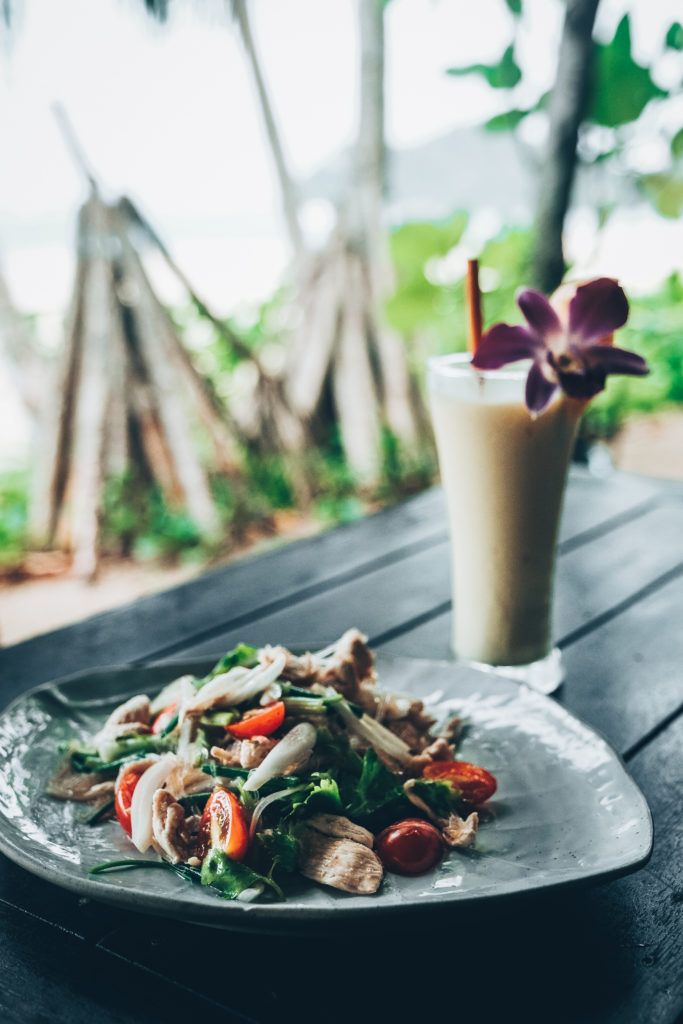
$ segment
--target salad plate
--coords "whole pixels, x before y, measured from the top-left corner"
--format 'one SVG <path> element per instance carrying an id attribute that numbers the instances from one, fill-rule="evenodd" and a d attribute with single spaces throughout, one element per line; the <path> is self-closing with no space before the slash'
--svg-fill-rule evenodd
<path id="1" fill-rule="evenodd" d="M 94 826 L 83 823 L 84 806 L 52 799 L 44 791 L 59 761 L 59 746 L 75 736 L 85 738 L 95 733 L 112 710 L 133 694 L 155 694 L 170 680 L 187 673 L 203 676 L 217 659 L 97 669 L 41 686 L 21 696 L 0 715 L 0 851 L 28 871 L 82 896 L 137 911 L 237 930 L 281 930 L 316 921 L 330 923 L 357 918 L 373 909 L 373 921 L 425 909 L 456 911 L 458 905 L 609 879 L 637 869 L 648 861 L 652 846 L 652 820 L 645 800 L 615 750 L 599 735 L 553 700 L 506 678 L 453 663 L 375 656 L 380 688 L 424 699 L 433 715 L 457 715 L 466 721 L 456 757 L 487 767 L 498 779 L 498 791 L 483 809 L 475 847 L 450 851 L 436 868 L 417 878 L 386 874 L 379 892 L 369 896 L 350 895 L 300 878 L 287 886 L 285 903 L 229 902 L 210 889 L 193 885 L 170 872 L 138 870 L 92 876 L 88 870 L 104 861 L 140 856 L 114 820 Z"/>

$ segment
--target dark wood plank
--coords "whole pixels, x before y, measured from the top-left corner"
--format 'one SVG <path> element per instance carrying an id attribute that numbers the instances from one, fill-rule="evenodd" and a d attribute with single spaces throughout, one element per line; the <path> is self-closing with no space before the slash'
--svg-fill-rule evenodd
<path id="1" fill-rule="evenodd" d="M 597 618 L 645 586 L 683 563 L 683 499 L 672 497 L 641 515 L 627 519 L 602 536 L 595 536 L 592 541 L 579 546 L 569 543 L 562 546 L 558 572 L 557 596 L 553 624 L 553 636 L 560 642 L 582 626 Z"/>
<path id="2" fill-rule="evenodd" d="M 0 651 L 0 700 L 4 701 L 31 686 L 84 668 L 174 654 L 193 643 L 216 640 L 212 650 L 221 649 L 222 637 L 233 625 L 236 630 L 300 601 L 320 595 L 332 587 L 357 578 L 443 542 L 446 536 L 443 496 L 437 488 L 350 526 L 214 571 L 180 587 Z M 608 527 L 613 517 L 629 517 L 656 500 L 662 492 L 660 486 L 636 477 L 618 476 L 606 483 L 575 469 L 568 492 L 562 534 L 579 542 Z"/>
<path id="3" fill-rule="evenodd" d="M 4 856 L 0 856 L 0 903 L 7 908 L 13 908 L 76 938 L 94 943 L 120 924 L 126 915 L 114 908 L 88 900 L 34 876 Z"/>
<path id="4" fill-rule="evenodd" d="M 188 655 L 215 655 L 243 638 L 254 643 L 279 642 L 305 645 L 332 639 L 354 624 L 374 638 L 408 629 L 410 638 L 418 638 L 415 656 L 448 657 L 450 622 L 449 601 L 450 597 L 449 550 L 445 542 L 368 573 L 361 582 L 353 579 L 327 592 L 299 602 L 249 625 L 246 632 L 240 627 L 185 650 Z M 585 626 L 586 622 L 605 614 L 679 564 L 683 570 L 683 507 L 677 501 L 647 510 L 615 527 L 607 536 L 594 536 L 580 546 L 566 545 L 559 558 L 556 627 L 558 638 Z M 410 653 L 410 642 L 401 635 L 389 645 L 404 654 Z M 409 628 L 417 616 L 432 619 L 416 630 Z M 648 544 L 642 545 L 643 536 L 648 536 Z"/>
<path id="5" fill-rule="evenodd" d="M 40 682 L 89 667 L 152 657 L 157 650 L 172 651 L 179 638 L 201 636 L 228 620 L 248 621 L 258 616 L 262 607 L 280 607 L 301 593 L 316 592 L 330 579 L 351 577 L 376 563 L 428 546 L 445 535 L 442 493 L 435 488 L 395 507 L 333 531 L 213 570 L 183 585 L 42 636 L 0 650 L 0 688 L 14 693 Z"/>
<path id="6" fill-rule="evenodd" d="M 65 933 L 60 933 L 38 920 L 0 903 L 0 935 L 2 939 L 2 984 L 0 988 L 0 1020 L 5 1024 L 110 1024 L 131 1024 L 161 1021 L 191 1021 L 215 1018 L 217 1011 L 225 1024 L 248 1024 L 255 1017 L 229 1013 L 201 990 L 201 973 L 193 981 L 193 990 L 176 981 L 170 982 L 149 968 L 142 968 L 131 963 L 123 950 L 115 956 Z M 182 973 L 182 961 L 175 953 L 175 973 Z M 207 972 L 210 959 L 205 955 L 202 974 Z"/>
<path id="7" fill-rule="evenodd" d="M 683 574 L 640 598 L 631 594 L 632 603 L 608 621 L 598 622 L 596 629 L 566 646 L 563 652 L 568 677 L 557 698 L 578 715 L 601 731 L 623 754 L 679 707 L 683 698 L 683 632 L 678 609 L 683 608 Z M 444 614 L 387 642 L 382 648 L 398 655 L 417 657 L 448 657 L 450 615 Z"/>

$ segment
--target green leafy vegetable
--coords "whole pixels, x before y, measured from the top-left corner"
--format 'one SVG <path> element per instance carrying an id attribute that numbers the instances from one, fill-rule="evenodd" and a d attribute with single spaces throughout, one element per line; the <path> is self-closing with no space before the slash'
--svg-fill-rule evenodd
<path id="1" fill-rule="evenodd" d="M 212 848 L 206 856 L 203 862 L 201 872 L 201 883 L 212 887 L 218 890 L 225 899 L 235 899 L 246 890 L 256 887 L 260 884 L 272 891 L 278 899 L 285 899 L 282 890 L 271 878 L 259 874 L 245 864 L 231 859 L 222 851 Z"/>
<path id="2" fill-rule="evenodd" d="M 298 869 L 300 844 L 293 830 L 280 827 L 259 834 L 259 842 L 261 846 L 271 863 L 269 877 L 277 870 L 281 870 L 287 873 L 295 873 Z"/>
<path id="3" fill-rule="evenodd" d="M 109 750 L 110 756 L 107 760 L 103 760 L 92 746 L 86 746 L 76 742 L 65 745 L 65 751 L 70 757 L 71 766 L 73 770 L 80 773 L 103 772 L 116 769 L 132 757 L 144 756 L 150 753 L 160 753 L 169 749 L 170 744 L 168 739 L 160 735 L 147 735 L 131 734 L 114 740 Z"/>
<path id="4" fill-rule="evenodd" d="M 216 777 L 222 777 L 242 779 L 246 779 L 249 774 L 249 769 L 244 769 L 237 766 L 217 764 L 213 762 L 201 764 L 202 771 L 209 775 Z"/>
<path id="5" fill-rule="evenodd" d="M 200 686 L 209 681 L 218 675 L 222 674 L 237 666 L 254 667 L 258 662 L 258 650 L 250 645 L 240 643 L 233 649 L 225 654 L 217 663 L 207 676 L 201 681 Z"/>
<path id="6" fill-rule="evenodd" d="M 451 813 L 459 809 L 460 790 L 455 789 L 448 781 L 438 780 L 415 779 L 412 786 L 412 792 L 427 804 L 436 815 L 442 818 L 448 818 Z"/>
<path id="7" fill-rule="evenodd" d="M 322 762 L 349 775 L 355 780 L 360 777 L 364 760 L 352 749 L 346 737 L 334 734 L 325 728 L 318 728 L 317 733 L 316 750 Z"/>
<path id="8" fill-rule="evenodd" d="M 361 775 L 356 787 L 354 798 L 345 810 L 351 820 L 375 818 L 379 816 L 383 818 L 400 815 L 404 810 L 408 802 L 401 784 L 381 761 L 373 748 L 369 748 L 364 755 Z"/>
<path id="9" fill-rule="evenodd" d="M 303 795 L 304 799 L 301 802 L 311 814 L 321 812 L 343 814 L 343 807 L 336 779 L 328 772 L 315 772 L 310 774 L 311 786 L 309 792 L 301 791 L 296 794 L 295 798 Z"/>
<path id="10" fill-rule="evenodd" d="M 215 728 L 223 728 L 240 719 L 240 713 L 234 709 L 225 711 L 217 711 L 203 714 L 199 720 L 199 724 L 204 727 Z"/>

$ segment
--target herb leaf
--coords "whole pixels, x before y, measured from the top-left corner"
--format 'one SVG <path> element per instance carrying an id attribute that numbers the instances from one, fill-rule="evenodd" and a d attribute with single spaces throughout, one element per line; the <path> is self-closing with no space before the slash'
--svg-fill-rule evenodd
<path id="1" fill-rule="evenodd" d="M 364 755 L 361 775 L 356 786 L 355 796 L 345 810 L 352 820 L 362 819 L 396 817 L 405 811 L 408 802 L 401 784 L 382 762 L 373 748 L 369 748 Z"/>

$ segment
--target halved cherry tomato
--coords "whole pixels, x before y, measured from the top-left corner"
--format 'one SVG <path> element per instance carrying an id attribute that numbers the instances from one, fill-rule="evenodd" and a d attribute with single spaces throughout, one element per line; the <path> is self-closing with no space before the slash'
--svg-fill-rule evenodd
<path id="1" fill-rule="evenodd" d="M 279 701 L 260 709 L 256 709 L 247 712 L 239 722 L 226 726 L 226 731 L 235 738 L 249 738 L 255 736 L 268 736 L 281 726 L 285 716 L 285 705 L 283 701 Z"/>
<path id="2" fill-rule="evenodd" d="M 216 789 L 206 804 L 202 817 L 199 830 L 201 855 L 210 847 L 215 847 L 227 854 L 231 859 L 239 861 L 246 855 L 249 841 L 249 831 L 243 806 L 233 792 L 223 789 Z"/>
<path id="3" fill-rule="evenodd" d="M 175 716 L 177 711 L 177 702 L 173 702 L 164 708 L 155 719 L 152 725 L 152 733 L 157 735 L 163 732 L 166 727 L 168 726 Z"/>
<path id="4" fill-rule="evenodd" d="M 489 772 L 483 768 L 468 762 L 457 761 L 443 761 L 433 762 L 425 766 L 423 773 L 424 778 L 429 779 L 446 781 L 452 783 L 454 787 L 461 791 L 463 802 L 474 807 L 481 805 L 495 793 L 497 788 L 497 779 Z"/>
<path id="5" fill-rule="evenodd" d="M 132 833 L 131 812 L 131 805 L 134 791 L 145 769 L 139 766 L 130 769 L 124 774 L 116 790 L 114 807 L 118 822 L 129 837 Z"/>
<path id="6" fill-rule="evenodd" d="M 387 869 L 395 873 L 411 876 L 422 874 L 436 865 L 443 853 L 443 841 L 439 830 L 430 823 L 418 818 L 409 818 L 397 822 L 380 833 L 376 841 L 376 851 L 380 859 Z"/>

